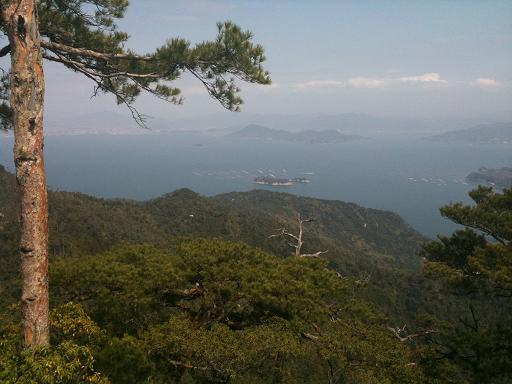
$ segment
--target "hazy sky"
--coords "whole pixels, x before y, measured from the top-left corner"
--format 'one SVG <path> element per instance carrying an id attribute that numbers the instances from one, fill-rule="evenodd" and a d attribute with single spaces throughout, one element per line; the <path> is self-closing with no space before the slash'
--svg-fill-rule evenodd
<path id="1" fill-rule="evenodd" d="M 266 67 L 272 73 L 273 85 L 269 87 L 244 86 L 242 95 L 246 102 L 242 109 L 247 112 L 297 114 L 301 113 L 330 114 L 354 112 L 388 116 L 425 117 L 512 116 L 512 1 L 469 1 L 381 1 L 324 1 L 276 0 L 272 1 L 178 0 L 133 0 L 128 13 L 119 26 L 131 35 L 129 47 L 140 52 L 148 52 L 164 43 L 167 38 L 178 36 L 197 42 L 215 37 L 217 21 L 231 20 L 254 32 L 255 40 L 265 46 L 267 59 Z M 111 110 L 121 110 L 111 97 L 90 100 L 93 84 L 53 64 L 46 65 L 47 85 L 47 111 L 49 115 Z M 137 106 L 146 114 L 170 118 L 181 118 L 221 111 L 221 107 L 209 99 L 198 84 L 187 78 L 180 81 L 185 99 L 185 106 L 168 105 L 148 97 L 141 98 Z"/>

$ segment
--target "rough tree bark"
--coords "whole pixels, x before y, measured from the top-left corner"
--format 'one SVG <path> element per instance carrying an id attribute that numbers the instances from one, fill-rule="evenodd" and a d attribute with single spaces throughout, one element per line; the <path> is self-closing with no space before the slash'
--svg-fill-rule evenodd
<path id="1" fill-rule="evenodd" d="M 36 5 L 35 0 L 1 0 L 0 4 L 2 13 L 2 21 L 9 40 L 11 53 L 10 103 L 13 114 L 13 125 L 15 138 L 14 151 L 14 158 L 21 199 L 21 238 L 19 251 L 21 260 L 23 330 L 25 347 L 30 348 L 49 345 L 48 310 L 48 210 L 43 153 L 43 115 L 44 81 Z"/>

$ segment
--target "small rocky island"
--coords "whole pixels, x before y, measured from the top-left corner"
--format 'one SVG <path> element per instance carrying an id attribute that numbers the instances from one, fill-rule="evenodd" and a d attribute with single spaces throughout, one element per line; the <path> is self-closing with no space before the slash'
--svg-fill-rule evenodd
<path id="1" fill-rule="evenodd" d="M 259 176 L 254 179 L 254 183 L 263 185 L 278 186 L 290 186 L 294 183 L 310 183 L 310 180 L 304 177 L 299 177 L 291 179 L 289 178 L 278 178 L 271 176 Z"/>
<path id="2" fill-rule="evenodd" d="M 479 184 L 485 184 L 502 188 L 507 188 L 512 187 L 512 168 L 508 167 L 498 168 L 500 169 L 494 169 L 482 167 L 478 171 L 470 173 L 466 178 L 467 181 L 472 183 Z"/>

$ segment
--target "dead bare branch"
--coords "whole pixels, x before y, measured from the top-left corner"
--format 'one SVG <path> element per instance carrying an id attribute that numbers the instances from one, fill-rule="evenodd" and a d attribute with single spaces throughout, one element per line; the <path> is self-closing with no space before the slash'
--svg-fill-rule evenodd
<path id="1" fill-rule="evenodd" d="M 313 340 L 318 340 L 319 338 L 319 336 L 304 332 L 302 332 L 302 336 L 307 339 L 311 340 L 315 341 Z"/>
<path id="2" fill-rule="evenodd" d="M 319 256 L 328 252 L 328 250 L 324 250 L 326 251 L 319 251 L 315 253 L 309 254 L 300 254 L 300 257 L 319 257 Z"/>
<path id="3" fill-rule="evenodd" d="M 434 334 L 438 333 L 438 331 L 433 329 L 429 329 L 423 330 L 413 334 L 407 334 L 406 327 L 405 323 L 404 326 L 400 328 L 401 327 L 394 327 L 388 326 L 387 329 L 391 331 L 394 335 L 396 337 L 402 342 L 406 342 L 411 340 L 415 338 L 425 336 L 430 334 Z"/>
<path id="4" fill-rule="evenodd" d="M 327 250 L 308 254 L 302 254 L 301 250 L 304 243 L 303 238 L 304 228 L 302 224 L 316 221 L 316 218 L 309 218 L 303 219 L 299 212 L 297 215 L 297 220 L 299 228 L 298 234 L 296 235 L 288 231 L 284 227 L 276 229 L 277 233 L 269 235 L 268 238 L 281 237 L 287 238 L 287 239 L 292 241 L 287 241 L 287 245 L 294 249 L 295 256 L 300 257 L 318 257 L 328 252 Z"/>
<path id="5" fill-rule="evenodd" d="M 187 363 L 185 363 L 178 361 L 169 359 L 167 360 L 172 366 L 183 368 L 196 370 L 207 371 L 208 369 L 207 367 L 203 367 L 195 366 L 191 364 Z"/>

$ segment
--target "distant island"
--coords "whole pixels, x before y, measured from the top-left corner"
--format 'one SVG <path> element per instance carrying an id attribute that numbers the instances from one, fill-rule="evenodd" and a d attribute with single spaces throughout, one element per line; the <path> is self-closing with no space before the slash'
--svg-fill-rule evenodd
<path id="1" fill-rule="evenodd" d="M 289 186 L 293 185 L 291 179 L 279 178 L 272 177 L 268 176 L 262 176 L 254 178 L 254 183 L 263 185 L 280 186 Z"/>
<path id="2" fill-rule="evenodd" d="M 473 183 L 483 183 L 502 188 L 507 188 L 512 187 L 512 168 L 508 167 L 505 167 L 497 169 L 493 169 L 482 167 L 478 171 L 470 173 L 466 178 L 467 181 Z"/>
<path id="3" fill-rule="evenodd" d="M 512 144 L 512 122 L 506 123 L 484 124 L 467 129 L 449 131 L 442 134 L 426 137 L 429 140 L 450 143 L 481 144 Z"/>
<path id="4" fill-rule="evenodd" d="M 326 143 L 345 142 L 364 139 L 362 136 L 345 134 L 336 129 L 318 130 L 306 130 L 298 132 L 291 132 L 284 130 L 274 129 L 259 125 L 251 124 L 240 130 L 226 135 L 226 137 L 233 138 L 267 140 L 274 140 L 300 142 L 316 144 L 321 143 Z"/>
<path id="5" fill-rule="evenodd" d="M 259 176 L 254 179 L 254 183 L 263 185 L 280 186 L 290 186 L 294 183 L 310 183 L 311 181 L 304 177 L 300 177 L 289 179 L 291 178 L 278 178 L 271 176 Z"/>

